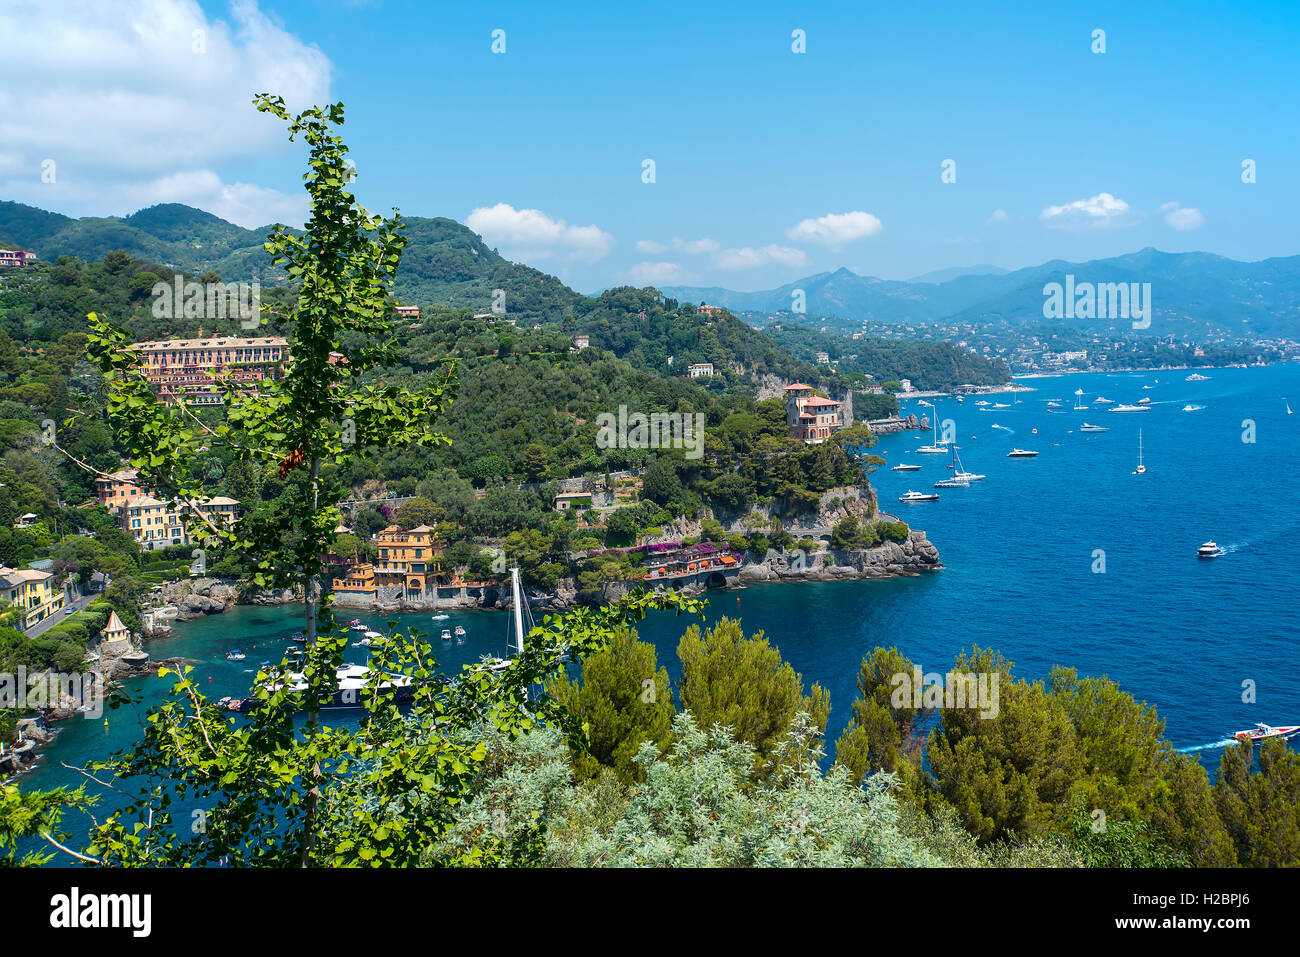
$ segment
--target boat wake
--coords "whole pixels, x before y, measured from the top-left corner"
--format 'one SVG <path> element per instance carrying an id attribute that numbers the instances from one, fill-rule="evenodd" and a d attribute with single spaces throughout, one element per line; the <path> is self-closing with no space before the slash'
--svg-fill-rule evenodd
<path id="1" fill-rule="evenodd" d="M 1230 737 L 1219 741 L 1212 743 L 1177 749 L 1180 753 L 1191 753 L 1206 750 L 1220 749 L 1238 743 L 1235 738 Z"/>

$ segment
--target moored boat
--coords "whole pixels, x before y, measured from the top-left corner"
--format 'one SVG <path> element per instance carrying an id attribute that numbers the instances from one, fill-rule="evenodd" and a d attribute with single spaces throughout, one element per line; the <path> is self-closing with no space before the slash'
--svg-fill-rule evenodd
<path id="1" fill-rule="evenodd" d="M 1013 448 L 1010 452 L 1007 453 L 1006 457 L 1021 458 L 1028 458 L 1037 456 L 1039 453 L 1034 450 L 1025 450 L 1017 448 Z"/>
<path id="2" fill-rule="evenodd" d="M 905 503 L 920 502 L 937 501 L 939 497 L 938 494 L 917 492 L 918 491 L 910 490 L 899 497 L 898 501 Z"/>
<path id="3" fill-rule="evenodd" d="M 900 464 L 891 468 L 892 471 L 904 472 L 919 471 L 922 467 L 918 464 Z"/>
<path id="4" fill-rule="evenodd" d="M 1101 433 L 1109 431 L 1108 427 L 1105 427 L 1091 424 L 1084 422 L 1080 428 L 1080 432 L 1089 433 Z"/>

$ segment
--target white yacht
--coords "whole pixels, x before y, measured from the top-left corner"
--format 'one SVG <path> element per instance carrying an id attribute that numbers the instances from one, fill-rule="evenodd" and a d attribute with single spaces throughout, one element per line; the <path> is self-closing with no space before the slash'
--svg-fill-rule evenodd
<path id="1" fill-rule="evenodd" d="M 1093 404 L 1102 405 L 1106 405 L 1115 404 L 1115 400 L 1107 398 L 1103 396 L 1100 396 L 1093 400 Z"/>
<path id="2" fill-rule="evenodd" d="M 1113 413 L 1121 413 L 1144 412 L 1150 411 L 1149 406 L 1143 405 L 1138 405 L 1120 404 L 1109 410 Z"/>
<path id="3" fill-rule="evenodd" d="M 1013 448 L 1010 452 L 1007 453 L 1006 457 L 1023 458 L 1029 458 L 1037 456 L 1039 453 L 1033 450 L 1025 450 L 1017 448 Z"/>
<path id="4" fill-rule="evenodd" d="M 1198 373 L 1192 373 L 1185 378 L 1185 381 L 1208 381 L 1210 377 L 1202 375 Z"/>
<path id="5" fill-rule="evenodd" d="M 892 467 L 891 470 L 898 472 L 904 472 L 919 471 L 922 467 L 918 464 L 908 464 L 904 463 Z"/>
<path id="6" fill-rule="evenodd" d="M 899 501 L 905 503 L 920 502 L 937 501 L 939 497 L 937 494 L 929 493 L 924 493 L 910 490 L 899 497 Z"/>
<path id="7" fill-rule="evenodd" d="M 1198 557 L 1203 558 L 1213 558 L 1221 556 L 1225 551 L 1212 540 L 1204 543 L 1198 548 Z"/>
<path id="8" fill-rule="evenodd" d="M 1084 422 L 1078 431 L 1085 433 L 1103 433 L 1109 431 L 1108 427 L 1105 427 Z"/>
<path id="9" fill-rule="evenodd" d="M 1202 410 L 1207 407 L 1203 405 L 1189 403 L 1182 408 L 1182 411 L 1187 412 L 1192 412 Z"/>

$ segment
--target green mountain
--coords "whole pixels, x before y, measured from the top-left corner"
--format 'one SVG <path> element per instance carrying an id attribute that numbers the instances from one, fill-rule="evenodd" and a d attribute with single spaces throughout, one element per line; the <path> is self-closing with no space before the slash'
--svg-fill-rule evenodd
<path id="1" fill-rule="evenodd" d="M 799 379 L 834 388 L 837 373 L 816 363 L 809 342 L 781 342 L 723 310 L 709 314 L 652 289 L 615 288 L 592 299 L 575 292 L 553 276 L 503 258 L 467 227 L 448 218 L 404 218 L 407 242 L 394 291 L 402 302 L 494 314 L 495 290 L 504 290 L 505 317 L 522 327 L 557 324 L 566 332 L 588 334 L 590 342 L 641 369 L 666 377 L 684 376 L 690 363 L 712 362 L 716 375 L 706 385 L 714 392 L 735 388 L 753 393 L 755 382 Z M 16 339 L 31 335 L 50 340 L 80 328 L 80 317 L 94 307 L 124 318 L 132 334 L 144 338 L 195 333 L 202 321 L 154 320 L 147 307 L 152 285 L 178 271 L 196 277 L 212 271 L 228 282 L 257 277 L 263 284 L 263 300 L 284 293 L 263 246 L 271 227 L 249 230 L 180 203 L 153 206 L 123 218 L 72 218 L 11 202 L 0 203 L 0 233 L 51 263 L 66 255 L 86 263 L 104 262 L 103 270 L 122 280 L 107 284 L 55 266 L 44 295 L 13 303 L 9 316 Z M 959 362 L 940 354 L 942 345 L 878 342 L 871 348 L 833 348 L 835 354 L 860 354 L 852 369 L 885 379 L 903 376 L 944 386 L 1005 379 L 1004 367 L 973 355 Z M 841 269 L 822 286 L 825 296 L 838 287 L 848 293 L 861 278 Z M 113 250 L 124 250 L 130 259 L 107 256 Z"/>
<path id="2" fill-rule="evenodd" d="M 227 281 L 277 282 L 283 279 L 263 247 L 271 228 L 245 229 L 204 211 L 180 204 L 158 204 L 125 217 L 90 217 L 76 219 L 13 202 L 0 202 L 0 236 L 50 262 L 65 254 L 88 262 L 101 261 L 110 250 L 122 249 L 133 257 L 198 276 L 211 270 Z M 524 265 L 509 262 L 463 225 L 446 218 L 405 217 L 407 241 L 396 289 L 399 299 L 420 303 L 437 302 L 488 313 L 493 305 L 495 289 L 504 290 L 506 314 L 526 321 L 560 320 L 584 298 L 553 277 Z"/>

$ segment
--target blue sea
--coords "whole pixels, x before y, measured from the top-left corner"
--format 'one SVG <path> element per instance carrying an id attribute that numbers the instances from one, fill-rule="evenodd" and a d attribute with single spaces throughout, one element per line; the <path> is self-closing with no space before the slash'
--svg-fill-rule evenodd
<path id="1" fill-rule="evenodd" d="M 939 420 L 953 419 L 963 464 L 988 477 L 966 489 L 940 489 L 938 502 L 903 505 L 896 498 L 909 489 L 926 491 L 947 474 L 948 457 L 914 453 L 930 436 L 914 432 L 883 436 L 873 450 L 889 462 L 871 476 L 883 508 L 926 532 L 941 554 L 944 570 L 911 579 L 763 585 L 711 593 L 706 618 L 739 617 L 748 633 L 763 632 L 808 682 L 831 691 L 830 746 L 848 721 L 860 661 L 874 647 L 895 645 L 926 671 L 946 672 L 958 652 L 976 645 L 1000 650 L 1021 678 L 1043 678 L 1054 664 L 1073 666 L 1086 675 L 1108 675 L 1135 697 L 1157 707 L 1171 742 L 1198 755 L 1213 772 L 1227 734 L 1257 723 L 1300 724 L 1300 631 L 1293 605 L 1300 588 L 1300 525 L 1296 492 L 1300 466 L 1300 416 L 1287 415 L 1287 402 L 1300 409 L 1300 365 L 1263 368 L 1200 370 L 1209 381 L 1185 382 L 1188 372 L 1084 374 L 1020 380 L 1029 387 L 1010 408 L 981 412 L 974 400 L 935 399 Z M 177 627 L 174 636 L 147 646 L 153 656 L 194 658 L 200 682 L 212 696 L 245 695 L 258 661 L 279 658 L 301 624 L 297 608 L 247 607 Z M 39 767 L 21 779 L 22 787 L 43 788 L 85 780 L 61 764 L 79 765 L 132 742 L 145 708 L 160 700 L 169 681 L 150 676 L 130 683 L 141 704 L 110 712 L 107 721 L 67 721 Z M 448 672 L 485 655 L 504 655 L 509 618 L 500 612 L 453 612 L 446 621 L 433 621 L 428 614 L 396 616 L 400 625 L 430 631 Z M 681 675 L 675 647 L 688 620 L 660 612 L 641 627 L 675 682 Z M 1116 413 L 1092 402 L 1100 395 L 1128 404 L 1151 398 L 1147 413 Z M 1227 551 L 1220 559 L 1197 560 L 1197 546 L 1212 538 Z M 469 633 L 463 644 L 440 642 L 438 632 L 461 624 Z M 1006 459 L 1012 446 L 1040 452 L 1036 459 Z M 243 664 L 223 660 L 233 646 L 249 653 Z M 890 472 L 898 462 L 921 462 L 920 472 Z M 1140 428 L 1146 474 L 1135 476 Z M 1080 433 L 1083 421 L 1109 427 L 1105 434 Z M 360 615 L 372 627 L 386 628 L 384 616 Z M 903 411 L 931 415 L 932 410 L 907 402 Z M 1063 414 L 1048 414 L 1047 400 L 1060 400 Z M 1247 682 L 1254 683 L 1254 703 L 1242 701 Z M 1089 411 L 1073 411 L 1078 388 Z M 364 661 L 364 648 L 353 648 L 352 660 Z M 1012 403 L 1007 394 L 987 401 Z"/>

